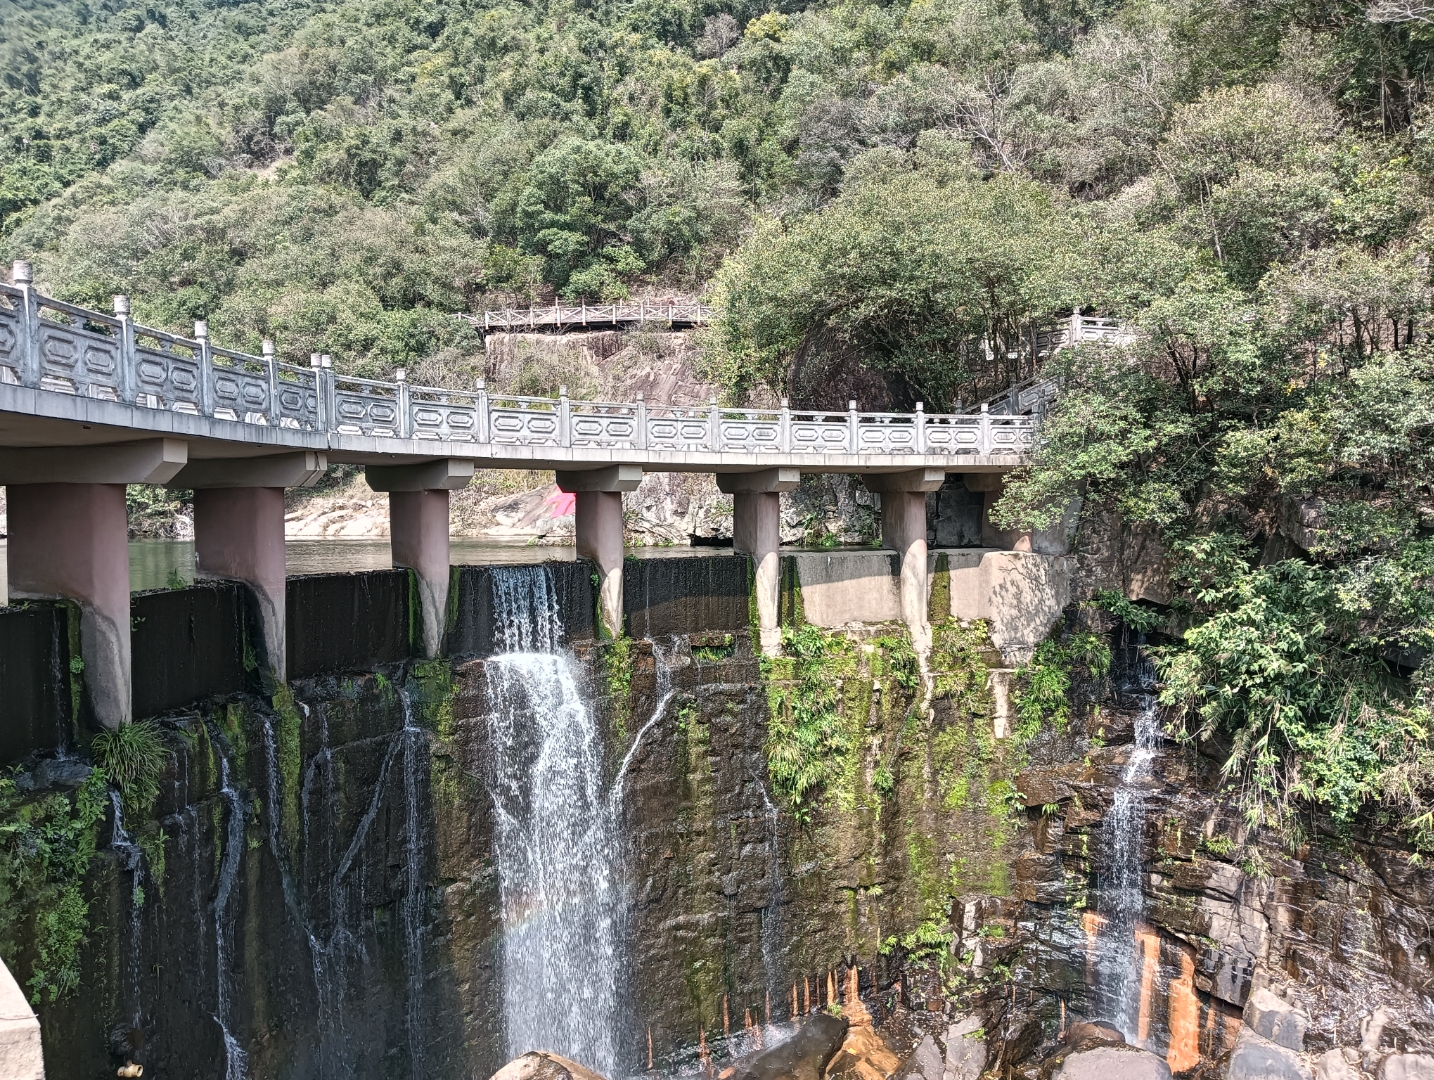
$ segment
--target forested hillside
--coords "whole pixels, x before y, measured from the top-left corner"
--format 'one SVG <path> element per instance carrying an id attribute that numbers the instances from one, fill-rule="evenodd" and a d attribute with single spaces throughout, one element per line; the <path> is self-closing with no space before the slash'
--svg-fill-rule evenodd
<path id="1" fill-rule="evenodd" d="M 325 350 L 350 371 L 437 370 L 482 348 L 449 314 L 500 299 L 707 290 L 724 314 L 705 342 L 707 368 L 736 398 L 791 393 L 798 402 L 952 406 L 1019 373 L 1031 331 L 1076 307 L 1126 321 L 1134 343 L 1064 351 L 1045 368 L 1063 387 L 1037 461 L 1011 484 L 998 512 L 1009 525 L 1048 524 L 1073 497 L 1163 538 L 1173 603 L 1156 613 L 1107 597 L 1128 621 L 1179 633 L 1160 657 L 1173 723 L 1218 745 L 1250 817 L 1296 828 L 1378 814 L 1426 847 L 1434 841 L 1429 649 L 1434 639 L 1434 348 L 1431 344 L 1429 78 L 1434 12 L 1417 0 L 1201 0 L 898 0 L 809 6 L 711 0 L 355 0 L 239 3 L 3 0 L 0 12 L 0 233 L 6 258 L 31 257 L 50 291 L 98 306 L 127 291 L 141 321 L 178 328 L 207 317 L 218 339 L 253 348 L 268 335 L 292 361 Z"/>

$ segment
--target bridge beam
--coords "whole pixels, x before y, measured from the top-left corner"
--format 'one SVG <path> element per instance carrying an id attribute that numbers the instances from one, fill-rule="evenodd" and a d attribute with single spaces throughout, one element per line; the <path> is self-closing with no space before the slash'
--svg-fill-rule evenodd
<path id="1" fill-rule="evenodd" d="M 799 469 L 776 468 L 753 473 L 717 475 L 719 490 L 734 496 L 733 551 L 750 555 L 753 561 L 755 590 L 759 621 L 760 647 L 765 655 L 778 655 L 782 647 L 778 618 L 780 578 L 780 492 L 794 490 L 800 483 Z"/>
<path id="2" fill-rule="evenodd" d="M 928 580 L 926 494 L 941 488 L 945 478 L 944 470 L 918 469 L 904 472 L 866 475 L 863 480 L 868 489 L 881 495 L 882 546 L 896 550 L 900 561 L 900 589 L 902 613 L 917 650 L 924 653 L 930 646 L 930 630 L 928 612 Z"/>
<path id="3" fill-rule="evenodd" d="M 598 601 L 599 635 L 617 637 L 623 633 L 623 562 L 624 538 L 622 492 L 636 490 L 642 479 L 642 467 L 631 465 L 615 465 L 602 469 L 578 472 L 559 471 L 555 475 L 558 489 L 576 495 L 574 511 L 577 555 L 594 563 L 598 576 Z"/>
<path id="4" fill-rule="evenodd" d="M 442 654 L 451 576 L 450 563 L 450 491 L 465 487 L 475 473 L 472 460 L 451 458 L 407 466 L 367 466 L 364 472 L 372 490 L 389 492 L 390 538 L 393 565 L 413 571 L 418 584 L 422 627 L 422 646 L 425 657 L 432 659 Z"/>

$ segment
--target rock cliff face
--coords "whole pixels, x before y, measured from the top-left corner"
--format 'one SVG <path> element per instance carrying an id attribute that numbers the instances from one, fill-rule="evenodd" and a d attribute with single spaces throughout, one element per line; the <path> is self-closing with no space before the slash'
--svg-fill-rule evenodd
<path id="1" fill-rule="evenodd" d="M 605 644 L 590 639 L 591 604 L 569 631 L 585 691 L 598 713 L 605 791 L 619 778 L 624 912 L 615 1039 L 623 1072 L 681 1069 L 755 1021 L 854 1001 L 908 1063 L 874 1045 L 845 1063 L 851 1077 L 974 1080 L 983 1070 L 1044 1080 L 1060 1062 L 1046 1058 L 1076 1021 L 1111 1019 L 1109 860 L 1117 821 L 1138 821 L 1126 844 L 1139 894 L 1122 980 L 1138 1041 L 1179 1076 L 1208 1075 L 1236 1044 L 1252 992 L 1268 985 L 1309 1017 L 1305 1051 L 1358 1046 L 1376 1006 L 1384 1009 L 1383 1051 L 1434 1048 L 1429 916 L 1434 874 L 1378 832 L 1336 837 L 1313 822 L 1309 841 L 1293 850 L 1243 826 L 1219 797 L 1218 759 L 1164 743 L 1140 773 L 1141 814 L 1113 810 L 1130 779 L 1140 705 L 1121 678 L 1076 688 L 1071 724 L 1022 746 L 995 736 L 990 672 L 1002 663 L 979 627 L 940 624 L 925 672 L 896 625 L 827 633 L 808 626 L 783 659 L 753 656 L 745 605 L 724 561 L 685 558 L 634 570 L 628 617 L 635 639 Z M 151 812 L 98 824 L 101 853 L 85 886 L 93 901 L 79 990 L 40 1009 L 51 1076 L 107 1075 L 131 1060 L 162 1076 L 445 1077 L 487 1076 L 504 1063 L 502 903 L 494 849 L 492 661 L 472 647 L 463 658 L 306 678 L 268 697 L 240 694 L 168 717 L 162 724 L 174 755 Z M 817 705 L 825 718 L 810 792 L 776 781 L 769 763 Z M 21 772 L 31 797 L 81 784 L 85 770 L 48 765 Z M 458 613 L 452 640 L 479 640 L 492 612 L 476 602 Z M 42 960 L 33 951 L 7 958 L 22 983 Z M 587 579 L 577 566 L 565 588 L 575 597 Z M 1102 625 L 1128 668 L 1119 629 Z"/>

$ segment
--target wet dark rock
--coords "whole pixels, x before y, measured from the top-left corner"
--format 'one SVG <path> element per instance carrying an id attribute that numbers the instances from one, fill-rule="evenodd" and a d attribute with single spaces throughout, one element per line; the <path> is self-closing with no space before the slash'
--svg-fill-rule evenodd
<path id="1" fill-rule="evenodd" d="M 548 1051 L 530 1051 L 506 1064 L 493 1075 L 491 1080 L 605 1080 L 600 1075 L 566 1058 Z"/>
<path id="2" fill-rule="evenodd" d="M 804 1019 L 798 1032 L 785 1043 L 739 1062 L 729 1080 L 819 1080 L 831 1060 L 841 1047 L 848 1028 L 848 1021 L 843 1017 L 822 1013 L 816 1013 Z"/>
<path id="3" fill-rule="evenodd" d="M 1227 1076 L 1229 1080 L 1310 1080 L 1310 1074 L 1294 1051 L 1274 1043 L 1247 1027 L 1239 1033 L 1230 1058 Z"/>
<path id="4" fill-rule="evenodd" d="M 976 1080 L 985 1069 L 988 1053 L 986 1042 L 983 1036 L 984 1022 L 979 1016 L 971 1015 L 957 1020 L 948 1027 L 946 1039 L 945 1069 L 947 1080 Z"/>
<path id="5" fill-rule="evenodd" d="M 19 789 L 40 791 L 57 789 L 72 790 L 79 787 L 88 777 L 93 768 L 90 764 L 80 760 L 61 758 L 47 758 L 38 762 L 33 769 L 18 776 L 16 782 Z"/>
<path id="6" fill-rule="evenodd" d="M 1124 1045 L 1126 1041 L 1122 1031 L 1109 1024 L 1097 1021 L 1080 1021 L 1070 1025 L 1061 1038 L 1062 1042 L 1075 1051 L 1090 1049 L 1100 1046 L 1113 1046 Z"/>
<path id="7" fill-rule="evenodd" d="M 893 1074 L 893 1080 L 943 1080 L 944 1064 L 942 1054 L 934 1039 L 930 1034 L 926 1034 Z"/>
<path id="8" fill-rule="evenodd" d="M 1170 1080 L 1172 1074 L 1168 1065 L 1156 1055 L 1133 1047 L 1119 1046 L 1100 1046 L 1072 1053 L 1066 1057 L 1059 1069 L 1052 1074 L 1052 1080 Z"/>

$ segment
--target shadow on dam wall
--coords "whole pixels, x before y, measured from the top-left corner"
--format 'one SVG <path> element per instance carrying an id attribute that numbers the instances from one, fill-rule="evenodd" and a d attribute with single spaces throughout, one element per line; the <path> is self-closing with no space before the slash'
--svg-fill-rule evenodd
<path id="1" fill-rule="evenodd" d="M 133 715 L 139 718 L 170 713 L 212 698 L 261 690 L 262 639 L 255 598 L 243 583 L 208 581 L 181 588 L 136 593 L 131 597 Z M 287 665 L 290 680 L 373 670 L 414 658 L 419 630 L 411 573 L 400 569 L 291 577 L 287 583 Z M 72 746 L 87 723 L 78 650 L 77 610 L 70 603 L 36 601 L 0 610 L 0 763 L 15 762 L 32 753 Z M 745 629 L 749 621 L 749 560 L 744 556 L 627 560 L 624 576 L 624 607 L 628 631 L 635 638 Z M 453 567 L 446 651 L 454 658 L 487 657 L 494 652 L 493 578 L 500 569 L 490 566 Z M 596 594 L 589 562 L 548 563 L 568 641 L 593 638 Z"/>

